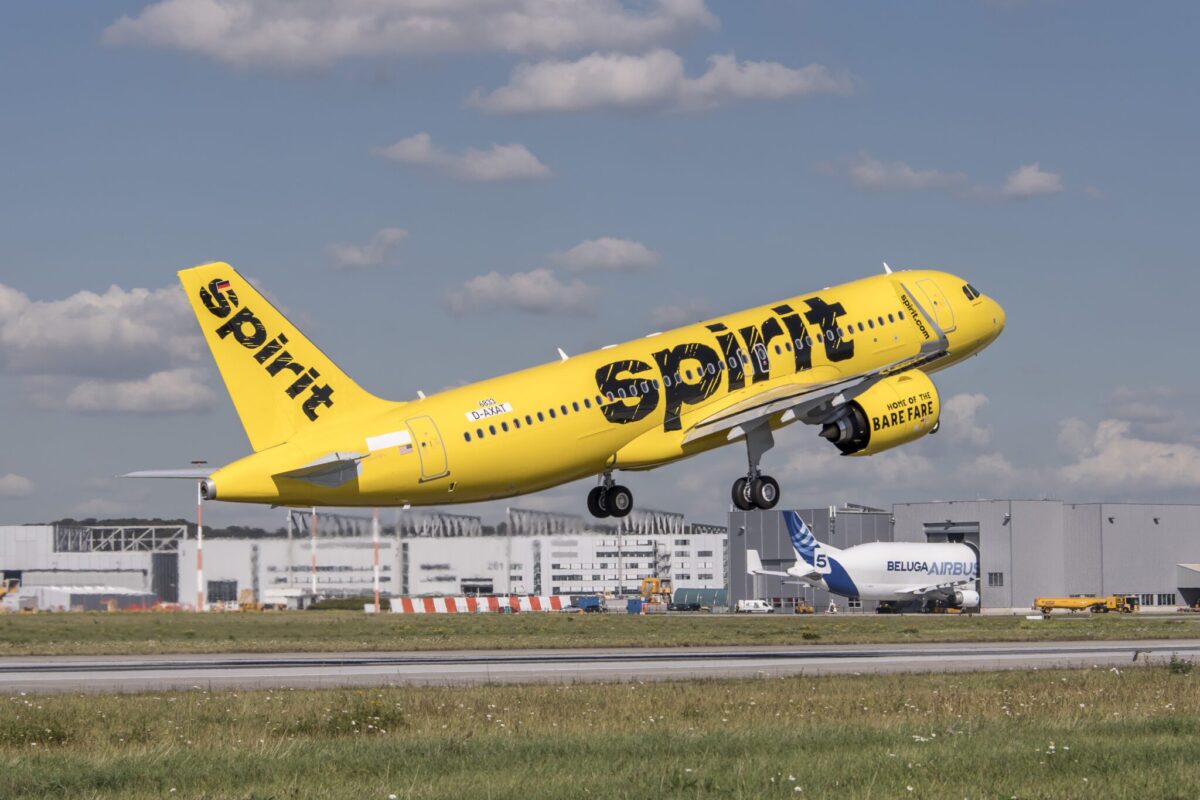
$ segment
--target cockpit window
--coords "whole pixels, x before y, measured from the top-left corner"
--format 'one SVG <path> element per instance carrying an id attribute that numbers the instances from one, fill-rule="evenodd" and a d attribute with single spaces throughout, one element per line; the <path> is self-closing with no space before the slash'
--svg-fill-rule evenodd
<path id="1" fill-rule="evenodd" d="M 965 284 L 962 288 L 962 290 L 969 300 L 974 300 L 981 296 L 981 294 L 972 284 Z"/>

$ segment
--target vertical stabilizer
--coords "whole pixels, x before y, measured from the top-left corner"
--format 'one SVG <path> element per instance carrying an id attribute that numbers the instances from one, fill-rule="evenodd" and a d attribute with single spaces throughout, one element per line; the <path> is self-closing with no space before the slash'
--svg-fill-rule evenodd
<path id="1" fill-rule="evenodd" d="M 827 559 L 818 557 L 823 555 L 840 554 L 840 549 L 818 542 L 807 525 L 796 511 L 785 511 L 783 513 L 793 547 L 797 554 L 799 562 L 822 573 L 829 571 Z"/>
<path id="2" fill-rule="evenodd" d="M 342 371 L 227 263 L 212 263 L 180 271 L 179 277 L 254 451 L 258 452 L 284 442 L 291 438 L 352 417 L 380 412 L 393 405 L 364 391 Z"/>

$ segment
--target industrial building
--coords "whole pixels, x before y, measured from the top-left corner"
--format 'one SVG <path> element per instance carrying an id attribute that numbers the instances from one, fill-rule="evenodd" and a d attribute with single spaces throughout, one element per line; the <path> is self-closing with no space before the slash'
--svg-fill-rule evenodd
<path id="1" fill-rule="evenodd" d="M 293 602 L 300 597 L 370 595 L 375 587 L 376 545 L 371 517 L 289 511 L 286 517 L 286 535 L 207 539 L 203 544 L 203 599 L 198 592 L 197 540 L 185 526 L 0 526 L 0 570 L 6 578 L 20 579 L 24 596 L 45 607 L 95 607 L 104 599 L 128 607 L 132 592 L 144 592 L 143 602 L 179 603 L 184 606 L 237 602 L 248 589 L 259 602 Z M 572 515 L 510 509 L 502 526 L 484 527 L 478 517 L 421 510 L 387 511 L 378 536 L 378 584 L 382 596 L 636 594 L 644 577 L 670 578 L 676 588 L 716 590 L 725 587 L 725 528 L 687 522 L 681 513 L 639 510 L 609 526 Z M 87 586 L 92 599 L 85 602 L 79 592 L 38 593 L 37 588 Z"/>
<path id="2" fill-rule="evenodd" d="M 979 500 L 896 504 L 891 511 L 855 506 L 799 510 L 818 540 L 843 548 L 870 541 L 965 542 L 979 551 L 979 589 L 982 612 L 1009 613 L 1028 610 L 1036 596 L 1138 594 L 1144 609 L 1170 609 L 1200 602 L 1200 505 L 1104 503 L 1077 504 L 1054 500 Z M 820 610 L 831 601 L 827 593 L 769 576 L 749 576 L 746 571 L 746 549 L 759 550 L 765 568 L 785 571 L 796 559 L 780 512 L 734 512 L 729 517 L 730 600 L 765 598 L 784 611 L 793 608 L 797 598 L 806 599 Z M 841 610 L 873 610 L 874 604 L 833 597 Z"/>
<path id="3" fill-rule="evenodd" d="M 727 528 L 687 522 L 683 514 L 639 510 L 617 523 L 511 508 L 502 524 L 485 527 L 479 518 L 427 510 L 385 511 L 379 538 L 379 588 L 384 596 L 636 594 L 644 577 L 671 578 L 675 589 L 714 593 L 727 588 L 727 603 L 760 598 L 787 612 L 802 598 L 822 612 L 832 599 L 840 611 L 873 611 L 874 603 L 842 598 L 780 578 L 746 573 L 746 549 L 757 549 L 767 570 L 786 570 L 796 559 L 780 512 L 732 512 Z M 978 550 L 980 609 L 987 614 L 1028 611 L 1035 596 L 1138 594 L 1144 609 L 1167 609 L 1200 603 L 1200 505 L 1077 504 L 1048 500 L 983 500 L 897 504 L 890 510 L 854 506 L 813 508 L 799 511 L 818 540 L 843 548 L 870 541 L 965 542 Z M 198 600 L 196 538 L 187 526 L 33 526 L 0 526 L 0 571 L 5 579 L 19 578 L 28 602 L 56 607 L 126 606 L 155 600 L 194 608 Z M 375 587 L 375 545 L 370 517 L 318 513 L 314 532 L 311 513 L 292 511 L 286 515 L 286 535 L 207 539 L 204 544 L 204 598 L 207 603 L 235 602 L 246 589 L 262 602 L 287 597 L 369 595 Z"/>

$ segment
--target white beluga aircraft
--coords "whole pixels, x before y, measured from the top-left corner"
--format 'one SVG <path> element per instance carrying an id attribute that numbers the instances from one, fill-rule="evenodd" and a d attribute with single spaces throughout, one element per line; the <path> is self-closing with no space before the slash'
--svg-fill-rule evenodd
<path id="1" fill-rule="evenodd" d="M 797 559 L 794 565 L 784 572 L 764 570 L 758 551 L 747 550 L 747 571 L 753 575 L 767 575 L 797 579 L 802 583 L 851 599 L 886 601 L 897 604 L 919 601 L 932 601 L 953 608 L 977 608 L 981 599 L 974 586 L 978 573 L 978 553 L 969 545 L 957 543 L 883 542 L 866 543 L 842 549 L 817 541 L 809 528 L 795 511 L 784 511 L 784 516 Z"/>

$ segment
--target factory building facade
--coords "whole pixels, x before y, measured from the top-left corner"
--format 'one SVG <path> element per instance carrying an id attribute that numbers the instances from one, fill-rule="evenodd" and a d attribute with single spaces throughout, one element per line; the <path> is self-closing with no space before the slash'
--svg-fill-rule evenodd
<path id="1" fill-rule="evenodd" d="M 637 594 L 644 577 L 669 578 L 675 588 L 716 590 L 726 586 L 726 530 L 718 526 L 687 523 L 682 514 L 638 510 L 617 524 L 601 526 L 576 516 L 510 509 L 504 525 L 486 529 L 477 517 L 423 511 L 398 513 L 378 530 L 379 588 L 384 596 Z M 79 598 L 80 594 L 35 592 L 36 587 L 88 586 L 93 594 L 116 597 L 125 605 L 129 591 L 142 591 L 161 601 L 194 607 L 198 601 L 197 539 L 183 526 L 113 528 L 46 526 L 0 526 L 0 569 L 6 577 L 20 579 L 26 596 Z M 259 602 L 275 602 L 279 597 L 371 595 L 375 584 L 376 543 L 370 518 L 333 514 L 310 514 L 291 511 L 287 518 L 287 536 L 206 539 L 204 543 L 204 597 L 208 604 L 237 602 L 248 589 Z"/>
<path id="2" fill-rule="evenodd" d="M 860 507 L 804 509 L 799 511 L 818 540 L 843 548 L 870 541 L 961 542 L 974 546 L 979 555 L 978 588 L 982 612 L 1010 613 L 1028 610 L 1037 596 L 1137 594 L 1144 609 L 1171 609 L 1200 603 L 1200 505 L 1077 503 L 1049 500 L 978 500 L 896 504 L 890 511 Z M 729 515 L 730 603 L 743 599 L 766 599 L 783 611 L 792 610 L 797 598 L 804 598 L 822 611 L 831 599 L 826 593 L 777 578 L 746 574 L 746 549 L 759 550 L 766 570 L 785 570 L 796 561 L 781 514 L 777 512 L 734 512 Z M 832 598 L 841 610 L 873 610 L 875 603 Z"/>

